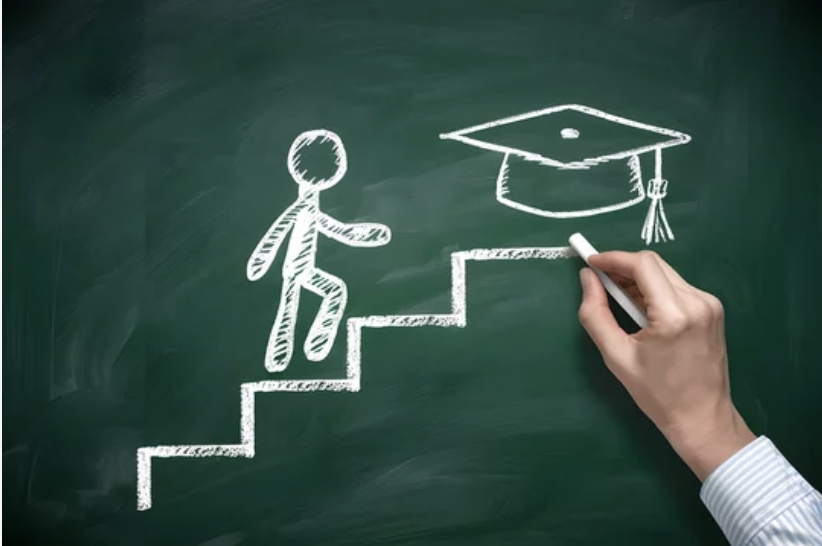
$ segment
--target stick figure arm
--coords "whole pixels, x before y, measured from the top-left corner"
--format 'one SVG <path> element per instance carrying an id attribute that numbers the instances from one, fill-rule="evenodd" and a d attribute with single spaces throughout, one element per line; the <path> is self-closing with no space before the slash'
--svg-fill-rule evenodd
<path id="1" fill-rule="evenodd" d="M 306 206 L 302 200 L 298 200 L 290 206 L 275 220 L 260 241 L 247 262 L 247 278 L 252 281 L 260 279 L 269 269 L 280 247 L 295 221 L 298 214 Z"/>
<path id="2" fill-rule="evenodd" d="M 385 245 L 391 240 L 391 231 L 389 227 L 385 225 L 377 223 L 365 223 L 347 224 L 339 221 L 321 212 L 318 219 L 320 231 L 329 237 L 350 246 L 359 247 L 373 247 Z"/>

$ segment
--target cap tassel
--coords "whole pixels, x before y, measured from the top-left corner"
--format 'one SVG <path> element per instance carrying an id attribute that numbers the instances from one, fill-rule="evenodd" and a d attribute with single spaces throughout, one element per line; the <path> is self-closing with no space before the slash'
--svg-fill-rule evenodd
<path id="1" fill-rule="evenodd" d="M 642 229 L 641 235 L 647 245 L 653 242 L 664 242 L 675 239 L 666 217 L 662 200 L 667 196 L 668 180 L 656 177 L 648 181 L 647 195 L 651 200 L 650 206 Z"/>

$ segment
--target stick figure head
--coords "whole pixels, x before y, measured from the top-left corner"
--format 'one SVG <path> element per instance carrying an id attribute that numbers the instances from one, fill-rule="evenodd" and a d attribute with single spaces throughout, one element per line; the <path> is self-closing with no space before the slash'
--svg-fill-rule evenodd
<path id="1" fill-rule="evenodd" d="M 289 171 L 296 183 L 305 188 L 310 188 L 320 191 L 331 187 L 341 180 L 347 170 L 347 158 L 345 149 L 339 136 L 333 132 L 321 129 L 303 132 L 293 142 L 289 151 L 287 163 Z M 301 153 L 302 148 L 311 144 L 318 140 L 322 142 L 331 142 L 335 156 L 336 171 L 330 178 L 306 178 L 306 171 L 300 169 Z"/>

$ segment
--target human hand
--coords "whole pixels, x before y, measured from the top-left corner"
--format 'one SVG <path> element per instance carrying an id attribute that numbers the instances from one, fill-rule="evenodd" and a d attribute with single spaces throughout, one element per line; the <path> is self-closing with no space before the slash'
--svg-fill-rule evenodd
<path id="1" fill-rule="evenodd" d="M 656 253 L 646 251 L 638 253 L 607 252 L 589 257 L 590 265 L 602 270 L 625 289 L 646 312 L 650 326 L 630 336 L 619 327 L 609 307 L 606 293 L 595 273 L 587 267 L 580 272 L 584 298 L 578 311 L 580 321 L 600 351 L 607 366 L 628 391 L 639 407 L 654 423 L 700 480 L 704 481 L 711 472 L 740 449 L 755 439 L 734 406 L 730 394 L 722 305 L 717 298 L 690 285 Z"/>

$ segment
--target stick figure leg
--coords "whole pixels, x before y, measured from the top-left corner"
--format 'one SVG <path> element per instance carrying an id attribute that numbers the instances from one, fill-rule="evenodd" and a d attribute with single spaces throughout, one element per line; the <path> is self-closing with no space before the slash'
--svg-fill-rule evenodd
<path id="1" fill-rule="evenodd" d="M 293 345 L 295 334 L 295 327 L 299 303 L 300 285 L 299 279 L 295 277 L 284 277 L 280 303 L 273 327 L 269 338 L 265 358 L 265 367 L 270 372 L 278 372 L 284 370 L 289 364 L 293 351 Z"/>
<path id="2" fill-rule="evenodd" d="M 316 269 L 308 273 L 305 287 L 323 298 L 320 308 L 312 324 L 304 345 L 304 350 L 307 358 L 312 361 L 321 361 L 327 356 L 333 346 L 340 322 L 344 312 L 347 301 L 347 287 L 342 280 L 321 270 Z"/>

